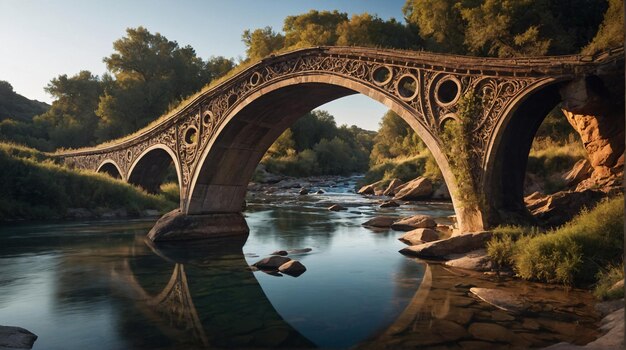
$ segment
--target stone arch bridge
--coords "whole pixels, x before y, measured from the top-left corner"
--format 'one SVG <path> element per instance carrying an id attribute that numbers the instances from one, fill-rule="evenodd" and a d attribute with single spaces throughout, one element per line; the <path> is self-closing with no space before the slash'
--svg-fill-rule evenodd
<path id="1" fill-rule="evenodd" d="M 294 51 L 265 58 L 214 87 L 201 92 L 182 106 L 152 125 L 126 138 L 100 146 L 56 153 L 69 166 L 107 173 L 154 192 L 158 189 L 167 167 L 173 163 L 177 173 L 180 190 L 180 219 L 215 217 L 219 227 L 239 217 L 248 183 L 258 163 L 273 141 L 298 118 L 318 106 L 348 95 L 360 93 L 382 103 L 398 114 L 413 128 L 435 157 L 450 191 L 461 231 L 476 231 L 526 215 L 522 191 L 528 154 L 537 129 L 549 111 L 559 104 L 577 106 L 594 96 L 608 94 L 606 87 L 617 87 L 618 93 L 607 97 L 620 105 L 623 117 L 624 89 L 624 50 L 619 48 L 593 56 L 573 55 L 569 56 L 501 59 L 469 57 L 419 52 L 350 47 L 318 47 Z M 467 176 L 460 176 L 450 156 L 459 151 L 444 142 L 444 123 L 458 119 L 460 103 L 469 92 L 480 99 L 479 107 L 472 117 L 468 133 Z M 460 189 L 471 192 L 478 200 L 471 202 L 462 199 Z M 469 178 L 472 186 L 461 183 Z"/>

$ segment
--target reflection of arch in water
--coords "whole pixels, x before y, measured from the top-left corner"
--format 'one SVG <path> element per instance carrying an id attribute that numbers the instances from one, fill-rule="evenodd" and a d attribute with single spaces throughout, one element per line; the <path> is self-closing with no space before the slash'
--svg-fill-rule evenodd
<path id="1" fill-rule="evenodd" d="M 166 287 L 156 295 L 148 293 L 137 279 L 127 259 L 115 272 L 122 285 L 137 301 L 137 308 L 167 337 L 176 340 L 193 338 L 194 343 L 203 346 L 230 347 L 264 347 L 310 348 L 314 346 L 311 342 L 286 323 L 273 307 L 267 298 L 250 270 L 240 250 L 241 245 L 235 244 L 239 248 L 239 253 L 219 251 L 216 246 L 208 250 L 204 250 L 204 255 L 200 256 L 197 249 L 181 260 L 181 254 L 188 250 L 175 247 L 168 251 L 150 245 L 156 254 L 175 265 Z"/>

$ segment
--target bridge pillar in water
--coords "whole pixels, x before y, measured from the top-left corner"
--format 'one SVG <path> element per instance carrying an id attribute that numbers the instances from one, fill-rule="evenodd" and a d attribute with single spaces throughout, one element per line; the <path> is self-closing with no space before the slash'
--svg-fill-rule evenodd
<path id="1" fill-rule="evenodd" d="M 249 229 L 245 219 L 241 213 L 232 213 L 186 214 L 182 213 L 180 209 L 176 209 L 160 218 L 148 234 L 148 238 L 152 241 L 156 242 L 175 241 L 182 241 L 212 238 L 216 238 L 235 237 L 239 239 L 248 235 Z"/>

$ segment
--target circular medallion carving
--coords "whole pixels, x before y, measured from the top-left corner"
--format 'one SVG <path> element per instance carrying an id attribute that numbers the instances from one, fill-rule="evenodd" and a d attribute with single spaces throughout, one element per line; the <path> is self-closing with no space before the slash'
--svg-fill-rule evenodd
<path id="1" fill-rule="evenodd" d="M 435 90 L 435 99 L 438 104 L 442 106 L 448 106 L 453 104 L 457 102 L 460 97 L 461 87 L 460 81 L 455 77 L 451 76 L 447 76 L 439 81 L 436 85 Z"/>
<path id="2" fill-rule="evenodd" d="M 185 130 L 184 137 L 184 142 L 188 145 L 194 145 L 197 141 L 197 128 L 194 126 L 190 126 Z"/>
<path id="3" fill-rule="evenodd" d="M 387 66 L 378 66 L 372 70 L 371 77 L 372 80 L 376 85 L 381 86 L 388 84 L 392 79 L 393 77 L 393 72 L 391 68 Z"/>
<path id="4" fill-rule="evenodd" d="M 398 79 L 396 83 L 396 89 L 398 94 L 400 98 L 406 101 L 410 101 L 414 99 L 418 95 L 419 91 L 418 86 L 418 81 L 416 77 L 410 74 L 405 74 Z"/>

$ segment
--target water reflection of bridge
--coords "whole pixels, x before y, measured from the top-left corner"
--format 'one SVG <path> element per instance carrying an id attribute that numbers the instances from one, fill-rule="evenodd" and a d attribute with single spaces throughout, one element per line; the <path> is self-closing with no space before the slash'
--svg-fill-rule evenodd
<path id="1" fill-rule="evenodd" d="M 142 282 L 136 272 L 142 268 L 133 266 L 132 259 L 126 259 L 114 268 L 113 275 L 118 282 L 119 289 L 136 301 L 135 305 L 146 318 L 157 327 L 160 332 L 176 342 L 182 341 L 191 346 L 240 348 L 311 348 L 315 345 L 283 320 L 270 303 L 248 266 L 241 252 L 241 244 L 230 246 L 212 242 L 204 249 L 194 249 L 186 252 L 181 246 L 168 248 L 150 246 L 155 253 L 173 265 L 171 276 L 165 287 L 159 293 L 150 293 L 142 286 Z"/>

